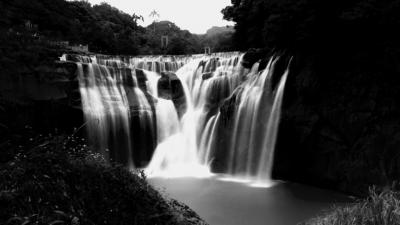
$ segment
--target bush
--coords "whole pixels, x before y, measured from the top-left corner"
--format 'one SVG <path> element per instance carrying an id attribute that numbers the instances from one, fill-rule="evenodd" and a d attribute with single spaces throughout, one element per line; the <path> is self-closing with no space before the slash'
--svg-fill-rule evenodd
<path id="1" fill-rule="evenodd" d="M 400 193 L 389 190 L 377 194 L 375 190 L 371 190 L 368 198 L 350 206 L 344 207 L 340 207 L 333 209 L 333 211 L 322 216 L 311 220 L 302 225 L 394 225 L 400 224 Z"/>
<path id="2" fill-rule="evenodd" d="M 202 223 L 195 214 L 175 201 L 166 200 L 145 181 L 144 175 L 137 172 L 133 173 L 118 165 L 108 165 L 101 155 L 91 152 L 82 139 L 74 137 L 46 137 L 41 139 L 41 143 L 27 150 L 20 146 L 13 152 L 17 152 L 14 158 L 6 162 L 0 163 L 0 224 L 150 224 L 198 224 Z"/>

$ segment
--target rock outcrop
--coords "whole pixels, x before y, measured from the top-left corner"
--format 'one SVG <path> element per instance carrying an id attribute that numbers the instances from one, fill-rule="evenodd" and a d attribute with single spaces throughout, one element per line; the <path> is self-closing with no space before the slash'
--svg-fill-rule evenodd
<path id="1" fill-rule="evenodd" d="M 184 90 L 181 82 L 177 76 L 176 74 L 169 72 L 161 72 L 161 77 L 158 82 L 157 88 L 158 88 L 159 97 L 164 99 L 171 100 L 172 100 L 177 110 L 178 114 L 180 117 L 185 113 L 186 109 L 186 100 Z"/>

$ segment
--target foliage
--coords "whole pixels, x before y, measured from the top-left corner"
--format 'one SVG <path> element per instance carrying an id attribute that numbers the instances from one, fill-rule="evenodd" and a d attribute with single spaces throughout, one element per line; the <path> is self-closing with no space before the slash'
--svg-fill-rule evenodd
<path id="1" fill-rule="evenodd" d="M 327 214 L 317 218 L 312 219 L 302 225 L 391 225 L 400 224 L 400 193 L 388 190 L 384 191 L 379 194 L 374 190 L 371 190 L 368 198 L 350 206 L 342 207 L 337 207 Z"/>
<path id="2" fill-rule="evenodd" d="M 129 53 L 133 54 L 137 52 L 136 48 L 140 40 L 140 34 L 145 31 L 137 25 L 138 15 L 128 15 L 113 7 L 105 3 L 98 5 L 92 7 L 90 4 L 84 1 L 75 1 L 69 2 L 62 0 L 39 0 L 35 1 L 21 0 L 3 2 L 2 10 L 4 17 L 1 21 L 3 27 L 9 27 L 14 28 L 19 27 L 29 21 L 33 24 L 38 26 L 38 31 L 44 36 L 53 38 L 56 40 L 63 40 L 81 44 L 89 44 L 92 51 L 111 53 Z"/>
<path id="3" fill-rule="evenodd" d="M 233 51 L 232 40 L 232 36 L 233 38 L 234 31 L 233 27 L 228 26 L 226 27 L 213 27 L 209 29 L 205 35 L 200 35 L 201 43 L 202 46 L 206 46 L 210 47 L 212 52 L 224 52 Z"/>
<path id="4" fill-rule="evenodd" d="M 390 54 L 386 51 L 398 52 L 400 46 L 398 42 L 399 34 L 396 29 L 400 24 L 400 0 L 394 0 L 338 0 L 319 1 L 311 0 L 232 0 L 232 5 L 223 9 L 224 18 L 236 22 L 235 45 L 242 50 L 253 47 L 260 48 L 276 48 L 294 51 L 308 52 L 312 54 L 324 52 L 328 55 L 337 53 L 344 57 L 347 53 L 351 53 L 353 57 L 361 57 L 356 54 L 375 53 Z"/>
<path id="5" fill-rule="evenodd" d="M 0 31 L 0 77 L 4 77 L 7 75 L 12 75 L 17 80 L 19 75 L 26 73 L 33 72 L 36 67 L 53 63 L 66 50 L 58 47 L 50 45 L 44 40 L 39 40 L 31 36 L 31 33 L 25 32 L 9 32 L 2 30 L 4 31 Z"/>
<path id="6" fill-rule="evenodd" d="M 199 222 L 188 223 L 177 210 L 182 205 L 164 200 L 160 194 L 147 184 L 143 175 L 131 172 L 118 165 L 109 166 L 99 154 L 92 153 L 86 145 L 84 140 L 73 136 L 64 137 L 48 135 L 50 136 L 37 136 L 26 141 L 24 145 L 8 145 L 8 149 L 2 148 L 1 151 L 12 151 L 11 157 L 4 159 L 0 163 L 0 224 L 200 224 L 200 219 L 194 220 L 197 215 L 193 214 L 189 219 Z"/>
<path id="7" fill-rule="evenodd" d="M 0 25 L 2 29 L 6 30 L 10 28 L 17 30 L 23 29 L 26 22 L 29 21 L 35 26 L 33 30 L 41 35 L 50 39 L 65 41 L 69 41 L 76 44 L 88 44 L 92 52 L 108 54 L 123 54 L 127 55 L 146 54 L 158 54 L 162 53 L 173 54 L 184 54 L 199 53 L 202 49 L 198 37 L 187 31 L 183 31 L 170 22 L 161 22 L 156 24 L 156 33 L 153 24 L 147 28 L 139 26 L 137 22 L 144 18 L 136 14 L 130 15 L 119 10 L 106 3 L 92 6 L 91 4 L 85 1 L 43 0 L 29 1 L 31 0 L 17 0 L 13 1 L 0 1 Z M 161 50 L 160 46 L 161 38 L 160 33 L 169 35 L 171 45 L 165 52 Z"/>
<path id="8" fill-rule="evenodd" d="M 188 31 L 181 30 L 173 23 L 166 21 L 154 23 L 146 28 L 138 25 L 138 21 L 144 18 L 137 14 L 130 15 L 119 10 L 104 2 L 98 5 L 92 5 L 86 1 L 44 0 L 17 0 L 13 1 L 0 1 L 0 27 L 5 30 L 11 28 L 14 30 L 22 30 L 28 20 L 35 26 L 32 29 L 43 37 L 61 41 L 67 41 L 77 44 L 88 44 L 91 51 L 96 53 L 133 55 L 142 54 L 190 54 L 202 52 L 201 39 L 196 35 L 192 34 Z M 168 35 L 170 42 L 168 49 L 161 49 L 161 35 Z"/>
<path id="9" fill-rule="evenodd" d="M 200 44 L 199 39 L 196 35 L 191 34 L 188 30 L 182 30 L 173 23 L 168 21 L 161 21 L 159 22 L 154 22 L 147 27 L 147 31 L 145 37 L 145 45 L 149 51 L 142 53 L 149 54 L 167 54 L 171 55 L 173 54 L 178 55 L 199 53 L 202 48 Z M 161 36 L 168 36 L 168 45 L 166 49 L 161 48 Z"/>
<path id="10" fill-rule="evenodd" d="M 154 22 L 148 26 L 145 38 L 145 48 L 147 49 L 141 52 L 145 54 L 166 54 L 171 55 L 194 54 L 203 53 L 205 47 L 211 47 L 213 52 L 233 51 L 232 42 L 233 28 L 229 27 L 228 28 L 222 27 L 214 27 L 208 30 L 206 34 L 202 35 L 195 35 L 186 30 L 182 30 L 173 23 L 168 21 L 161 21 L 159 22 Z M 161 36 L 168 36 L 168 46 L 164 49 L 161 48 Z"/>

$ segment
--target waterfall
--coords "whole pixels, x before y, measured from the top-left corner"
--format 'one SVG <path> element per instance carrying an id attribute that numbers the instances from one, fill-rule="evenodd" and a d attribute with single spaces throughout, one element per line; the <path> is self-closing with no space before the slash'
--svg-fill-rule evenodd
<path id="1" fill-rule="evenodd" d="M 173 177 L 189 176 L 194 177 L 207 177 L 219 173 L 225 174 L 224 179 L 250 182 L 255 186 L 268 186 L 270 179 L 280 117 L 280 112 L 288 70 L 278 75 L 275 68 L 280 57 L 271 57 L 265 69 L 260 71 L 260 63 L 255 63 L 251 69 L 244 68 L 241 62 L 244 54 L 235 52 L 211 55 L 175 56 L 111 57 L 107 56 L 71 56 L 65 55 L 60 59 L 73 61 L 77 63 L 82 105 L 91 145 L 109 159 L 133 168 L 145 168 L 145 172 L 150 176 Z"/>
<path id="2" fill-rule="evenodd" d="M 87 125 L 89 139 L 91 144 L 108 158 L 112 158 L 117 161 L 122 162 L 130 167 L 133 167 L 130 130 L 130 118 L 128 98 L 126 92 L 129 91 L 128 85 L 121 82 L 122 70 L 117 71 L 109 70 L 104 66 L 96 64 L 86 64 L 85 71 L 82 64 L 78 62 L 78 78 L 80 86 L 79 88 L 81 95 L 82 107 Z M 108 148 L 119 149 L 111 153 Z M 119 141 L 113 141 L 117 139 Z"/>

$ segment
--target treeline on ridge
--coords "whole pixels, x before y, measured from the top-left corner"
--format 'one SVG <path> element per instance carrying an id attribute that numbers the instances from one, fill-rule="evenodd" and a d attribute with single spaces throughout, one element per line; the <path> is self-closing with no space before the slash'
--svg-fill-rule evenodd
<path id="1" fill-rule="evenodd" d="M 107 54 L 141 55 L 158 54 L 189 54 L 202 53 L 206 44 L 210 42 L 207 35 L 200 35 L 192 34 L 186 30 L 182 30 L 173 23 L 166 21 L 157 22 L 152 24 L 147 27 L 142 27 L 138 23 L 142 16 L 134 14 L 130 15 L 106 3 L 102 3 L 98 5 L 92 5 L 86 1 L 44 0 L 13 0 L 13 1 L 0 1 L 0 26 L 4 33 L 10 29 L 19 29 L 28 21 L 34 25 L 41 37 L 57 41 L 68 41 L 74 44 L 89 45 L 89 50 L 93 52 Z M 231 45 L 227 46 L 227 38 L 230 39 L 232 31 L 227 34 L 220 35 L 224 46 L 222 50 L 231 50 Z M 169 44 L 167 48 L 161 49 L 161 35 L 168 35 L 169 39 Z M 219 50 L 219 44 L 218 37 L 214 39 L 211 47 L 216 50 Z"/>
<path id="2" fill-rule="evenodd" d="M 332 59 L 352 65 L 352 63 L 372 62 L 374 67 L 384 64 L 393 64 L 399 56 L 400 44 L 397 29 L 400 25 L 400 0 L 329 0 L 325 1 L 311 0 L 232 0 L 232 5 L 222 10 L 225 19 L 234 21 L 236 32 L 234 36 L 234 42 L 237 49 L 244 50 L 251 48 L 263 48 L 288 50 L 293 53 L 299 53 L 309 55 L 317 55 L 319 59 L 328 61 Z M 329 57 L 323 59 L 319 56 Z"/>

